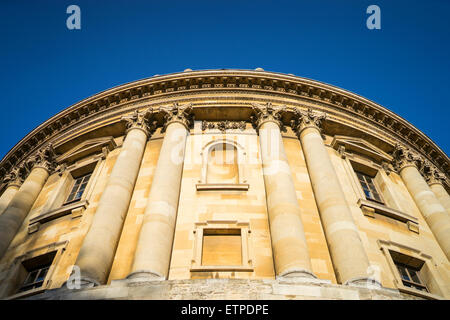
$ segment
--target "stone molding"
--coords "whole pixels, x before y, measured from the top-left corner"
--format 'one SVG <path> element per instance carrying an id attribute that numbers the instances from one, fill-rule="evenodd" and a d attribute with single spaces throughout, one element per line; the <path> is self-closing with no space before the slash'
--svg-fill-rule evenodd
<path id="1" fill-rule="evenodd" d="M 283 113 L 287 112 L 287 107 L 284 105 L 275 107 L 269 102 L 265 105 L 258 104 L 256 103 L 252 103 L 252 108 L 254 115 L 250 119 L 255 129 L 259 130 L 262 124 L 269 122 L 273 122 L 277 124 L 283 130 L 283 124 L 281 118 Z"/>
<path id="2" fill-rule="evenodd" d="M 181 124 L 186 127 L 187 131 L 193 124 L 192 104 L 190 103 L 183 105 L 178 105 L 178 103 L 174 103 L 172 106 L 166 107 L 159 107 L 159 111 L 164 114 L 164 123 L 162 131 L 163 133 L 166 129 L 169 124 L 177 122 Z"/>
<path id="3" fill-rule="evenodd" d="M 271 95 L 310 101 L 349 116 L 355 120 L 366 122 L 373 130 L 377 130 L 384 136 L 394 140 L 399 140 L 415 149 L 430 161 L 448 177 L 450 173 L 450 159 L 434 142 L 408 122 L 389 110 L 361 96 L 339 88 L 316 81 L 291 75 L 262 71 L 236 70 L 205 70 L 178 73 L 153 77 L 133 82 L 109 89 L 81 101 L 64 110 L 37 127 L 11 149 L 0 163 L 0 175 L 4 175 L 26 159 L 29 155 L 48 142 L 56 142 L 66 132 L 75 128 L 79 129 L 89 121 L 95 120 L 106 116 L 114 110 L 125 110 L 124 105 L 130 105 L 149 100 L 150 98 L 162 96 L 184 96 L 192 92 L 235 92 L 266 93 Z"/>

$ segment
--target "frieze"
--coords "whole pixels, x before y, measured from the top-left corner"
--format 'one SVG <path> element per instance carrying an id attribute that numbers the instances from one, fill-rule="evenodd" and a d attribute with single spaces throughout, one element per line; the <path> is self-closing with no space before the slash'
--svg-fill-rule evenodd
<path id="1" fill-rule="evenodd" d="M 240 121 L 238 122 L 225 120 L 227 121 L 213 122 L 203 120 L 202 123 L 202 131 L 204 131 L 207 129 L 218 129 L 222 132 L 225 132 L 226 130 L 235 129 L 245 130 L 246 128 L 246 122 L 244 121 Z"/>

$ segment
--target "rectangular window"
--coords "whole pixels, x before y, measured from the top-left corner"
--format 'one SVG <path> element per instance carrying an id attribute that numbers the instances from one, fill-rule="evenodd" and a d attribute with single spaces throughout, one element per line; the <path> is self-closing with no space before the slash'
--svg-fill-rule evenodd
<path id="1" fill-rule="evenodd" d="M 23 261 L 22 264 L 25 269 L 27 273 L 24 281 L 17 292 L 22 292 L 42 287 L 47 274 L 56 254 L 56 250 L 52 252 Z"/>
<path id="2" fill-rule="evenodd" d="M 383 203 L 382 199 L 376 187 L 372 177 L 366 174 L 359 172 L 355 171 L 356 174 L 360 183 L 364 193 L 367 200 L 372 200 L 381 203 Z"/>
<path id="3" fill-rule="evenodd" d="M 394 262 L 396 266 L 399 271 L 404 286 L 412 288 L 423 291 L 428 292 L 428 290 L 421 279 L 419 273 L 420 269 L 411 267 L 404 264 L 400 263 L 394 261 Z"/>
<path id="4" fill-rule="evenodd" d="M 241 229 L 204 229 L 203 233 L 202 260 L 201 264 L 204 266 L 242 266 L 242 248 Z"/>
<path id="5" fill-rule="evenodd" d="M 80 200 L 87 185 L 91 176 L 91 172 L 87 174 L 82 176 L 75 179 L 69 195 L 65 203 L 66 204 L 74 202 Z"/>

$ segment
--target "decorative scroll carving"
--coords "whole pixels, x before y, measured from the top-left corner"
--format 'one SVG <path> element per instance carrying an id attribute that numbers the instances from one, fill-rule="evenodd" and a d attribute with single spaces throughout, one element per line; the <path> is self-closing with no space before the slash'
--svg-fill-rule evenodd
<path id="1" fill-rule="evenodd" d="M 11 185 L 18 185 L 18 186 L 22 184 L 25 178 L 26 171 L 23 166 L 21 166 L 13 167 L 11 171 L 3 177 L 2 186 Z"/>
<path id="2" fill-rule="evenodd" d="M 281 121 L 281 117 L 283 113 L 287 111 L 287 107 L 285 105 L 274 107 L 270 102 L 265 105 L 255 104 L 257 103 L 252 103 L 252 107 L 254 114 L 250 118 L 254 128 L 259 129 L 262 124 L 266 122 L 273 122 L 277 123 L 281 130 L 283 129 L 283 125 Z"/>
<path id="3" fill-rule="evenodd" d="M 421 172 L 425 179 L 429 185 L 438 183 L 440 184 L 444 184 L 446 180 L 446 176 L 437 169 L 437 168 L 427 161 L 425 161 L 425 165 L 421 167 Z"/>
<path id="4" fill-rule="evenodd" d="M 388 161 L 383 161 L 381 164 L 381 165 L 383 169 L 387 175 L 390 175 L 391 172 L 395 170 L 394 169 L 391 163 L 387 162 Z"/>
<path id="5" fill-rule="evenodd" d="M 323 122 L 326 118 L 326 114 L 323 112 L 316 112 L 309 108 L 308 107 L 307 111 L 300 110 L 298 109 L 294 109 L 294 116 L 292 121 L 291 119 L 291 125 L 295 132 L 296 131 L 298 136 L 305 128 L 313 127 L 317 129 L 322 133 L 322 126 Z"/>
<path id="6" fill-rule="evenodd" d="M 244 121 L 237 122 L 231 121 L 225 120 L 227 121 L 213 122 L 208 122 L 204 120 L 202 122 L 202 131 L 206 130 L 207 129 L 218 129 L 222 132 L 224 132 L 227 130 L 232 129 L 236 129 L 245 130 L 246 126 L 246 122 Z"/>
<path id="7" fill-rule="evenodd" d="M 146 133 L 148 137 L 155 131 L 156 127 L 156 122 L 153 118 L 154 114 L 153 109 L 150 108 L 141 112 L 136 110 L 130 115 L 121 117 L 121 120 L 126 122 L 127 132 L 132 129 L 141 129 Z"/>
<path id="8" fill-rule="evenodd" d="M 39 150 L 33 155 L 28 158 L 23 164 L 23 165 L 24 175 L 28 175 L 31 170 L 36 167 L 44 168 L 46 170 L 51 174 L 55 169 L 57 164 L 56 161 L 56 156 L 52 144 L 48 144 L 47 146 Z"/>
<path id="9" fill-rule="evenodd" d="M 175 102 L 172 107 L 160 107 L 160 111 L 164 114 L 164 120 L 163 133 L 169 124 L 176 122 L 180 123 L 188 129 L 192 126 L 193 122 L 192 105 L 191 103 L 180 106 Z"/>
<path id="10" fill-rule="evenodd" d="M 392 164 L 395 170 L 399 172 L 405 167 L 414 165 L 419 169 L 423 167 L 423 163 L 424 161 L 420 155 L 410 149 L 403 146 L 397 143 L 395 146 L 393 153 L 392 151 L 393 160 Z"/>

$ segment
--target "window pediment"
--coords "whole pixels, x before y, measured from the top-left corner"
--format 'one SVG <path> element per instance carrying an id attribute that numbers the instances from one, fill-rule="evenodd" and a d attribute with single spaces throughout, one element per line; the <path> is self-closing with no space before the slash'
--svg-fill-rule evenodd
<path id="1" fill-rule="evenodd" d="M 385 152 L 361 138 L 357 138 L 344 136 L 335 136 L 331 143 L 331 147 L 337 150 L 341 147 L 345 147 L 345 151 L 359 154 L 370 158 L 374 160 L 379 163 L 384 162 L 382 161 L 391 162 L 393 157 Z"/>
<path id="2" fill-rule="evenodd" d="M 92 139 L 85 141 L 58 157 L 56 160 L 59 164 L 64 162 L 70 164 L 76 161 L 91 155 L 96 154 L 108 152 L 116 148 L 116 144 L 112 136 L 108 136 L 110 137 L 105 137 Z"/>

